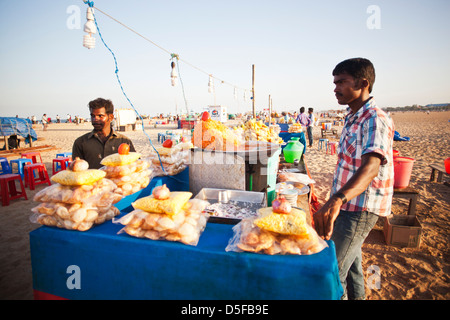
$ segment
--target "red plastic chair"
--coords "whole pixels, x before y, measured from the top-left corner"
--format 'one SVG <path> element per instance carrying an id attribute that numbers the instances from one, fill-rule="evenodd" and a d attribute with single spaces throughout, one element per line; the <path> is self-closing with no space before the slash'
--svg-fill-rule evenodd
<path id="1" fill-rule="evenodd" d="M 330 155 L 334 155 L 336 153 L 338 142 L 329 142 L 327 146 L 326 154 L 328 154 L 328 151 L 330 151 Z"/>
<path id="2" fill-rule="evenodd" d="M 21 153 L 21 158 L 27 158 L 32 160 L 34 164 L 35 163 L 38 163 L 37 158 L 38 160 L 38 156 L 40 160 L 39 162 L 42 163 L 42 158 L 40 154 L 40 152 L 29 152 L 25 153 Z"/>
<path id="3" fill-rule="evenodd" d="M 25 165 L 24 169 L 25 175 L 25 186 L 29 186 L 30 190 L 34 190 L 36 185 L 41 184 L 48 183 L 49 187 L 51 184 L 51 182 L 48 175 L 47 170 L 44 164 L 42 163 L 34 163 L 36 164 Z M 37 175 L 35 175 L 35 170 L 37 170 Z"/>
<path id="4" fill-rule="evenodd" d="M 5 174 L 0 176 L 0 184 L 1 190 L 2 206 L 8 206 L 11 200 L 17 199 L 23 197 L 28 200 L 24 186 L 23 182 L 19 174 Z M 16 181 L 17 179 L 20 183 L 21 192 L 18 191 L 16 187 Z"/>
<path id="5" fill-rule="evenodd" d="M 67 169 L 71 161 L 71 157 L 58 157 L 55 159 L 53 159 L 52 169 L 52 173 L 53 175 L 58 172 Z"/>

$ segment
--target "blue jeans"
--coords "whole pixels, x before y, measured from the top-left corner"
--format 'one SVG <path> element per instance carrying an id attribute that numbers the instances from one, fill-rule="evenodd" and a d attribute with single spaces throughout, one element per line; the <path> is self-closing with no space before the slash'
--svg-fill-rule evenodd
<path id="1" fill-rule="evenodd" d="M 308 126 L 307 128 L 307 132 L 309 143 L 310 148 L 313 144 L 313 128 L 312 126 Z"/>
<path id="2" fill-rule="evenodd" d="M 364 274 L 362 268 L 362 261 L 361 248 L 364 241 L 369 233 L 375 225 L 378 219 L 377 215 L 365 211 L 361 212 L 350 212 L 341 210 L 335 221 L 333 232 L 331 239 L 335 242 L 339 271 L 339 276 L 344 292 L 342 299 L 365 299 Z"/>

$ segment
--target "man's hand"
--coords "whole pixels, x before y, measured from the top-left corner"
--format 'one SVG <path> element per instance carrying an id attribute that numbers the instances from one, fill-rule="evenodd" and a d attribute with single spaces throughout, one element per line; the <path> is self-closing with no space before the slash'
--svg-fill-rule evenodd
<path id="1" fill-rule="evenodd" d="M 322 239 L 329 240 L 333 232 L 334 222 L 339 214 L 342 203 L 342 199 L 331 197 L 314 215 L 314 221 L 316 230 L 318 234 Z"/>
<path id="2" fill-rule="evenodd" d="M 374 153 L 370 153 L 362 156 L 361 166 L 345 185 L 339 190 L 341 193 L 345 193 L 346 198 L 349 200 L 361 194 L 366 189 L 373 179 L 377 176 L 382 159 L 381 155 Z M 333 230 L 334 222 L 339 214 L 341 206 L 343 205 L 342 200 L 338 197 L 334 197 L 332 196 L 325 204 L 322 208 L 317 211 L 314 215 L 315 228 L 319 236 L 326 240 L 330 240 Z"/>

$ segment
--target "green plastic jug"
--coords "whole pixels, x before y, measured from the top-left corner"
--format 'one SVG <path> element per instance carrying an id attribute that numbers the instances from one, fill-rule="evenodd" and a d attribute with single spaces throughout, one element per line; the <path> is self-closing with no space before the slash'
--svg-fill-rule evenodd
<path id="1" fill-rule="evenodd" d="M 283 154 L 286 162 L 290 163 L 294 163 L 294 160 L 298 159 L 299 161 L 301 157 L 304 149 L 304 145 L 300 142 L 299 141 L 299 137 L 292 137 L 288 142 L 286 146 L 283 150 Z"/>

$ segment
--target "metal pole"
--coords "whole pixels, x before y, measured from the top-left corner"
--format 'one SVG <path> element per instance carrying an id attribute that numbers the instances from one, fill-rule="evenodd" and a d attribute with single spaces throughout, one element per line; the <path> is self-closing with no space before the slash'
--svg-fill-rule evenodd
<path id="1" fill-rule="evenodd" d="M 256 119 L 255 104 L 255 92 L 254 88 L 255 78 L 255 65 L 252 65 L 252 106 L 253 118 Z"/>

